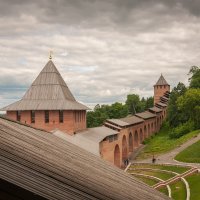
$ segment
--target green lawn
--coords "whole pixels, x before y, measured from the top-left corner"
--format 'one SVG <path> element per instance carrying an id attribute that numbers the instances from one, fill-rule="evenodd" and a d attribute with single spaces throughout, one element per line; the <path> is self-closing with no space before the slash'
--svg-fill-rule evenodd
<path id="1" fill-rule="evenodd" d="M 137 170 L 129 170 L 129 173 L 135 173 L 147 175 L 153 176 L 159 178 L 163 180 L 168 180 L 168 179 L 173 177 L 175 176 L 174 174 L 170 174 L 168 173 L 155 171 L 143 170 L 135 169 Z"/>
<path id="2" fill-rule="evenodd" d="M 172 199 L 177 200 L 185 200 L 186 198 L 186 189 L 184 183 L 181 181 L 179 181 L 175 183 L 169 185 L 171 189 L 172 193 Z"/>
<path id="3" fill-rule="evenodd" d="M 199 200 L 200 198 L 200 174 L 198 173 L 199 174 L 195 174 L 188 177 L 186 177 L 187 182 L 188 181 L 190 189 L 191 195 L 191 196 L 190 200 Z"/>
<path id="4" fill-rule="evenodd" d="M 149 164 L 134 164 L 136 165 L 131 165 L 129 169 L 131 170 L 132 169 L 144 168 L 148 168 L 157 169 L 166 170 L 178 173 L 180 174 L 185 172 L 185 171 L 189 170 L 189 167 L 185 167 L 172 165 L 165 165 Z"/>
<path id="5" fill-rule="evenodd" d="M 143 159 L 151 157 L 152 159 L 153 154 L 156 155 L 160 154 L 165 153 L 179 146 L 198 134 L 200 131 L 200 130 L 197 130 L 189 133 L 177 139 L 170 139 L 168 134 L 170 131 L 169 127 L 165 125 L 160 131 L 160 132 L 156 134 L 156 135 L 149 139 L 147 139 L 145 148 L 140 152 L 136 159 Z"/>
<path id="6" fill-rule="evenodd" d="M 200 163 L 200 141 L 198 141 L 181 152 L 175 157 L 176 160 L 184 162 L 193 163 Z"/>
<path id="7" fill-rule="evenodd" d="M 135 177 L 148 185 L 152 186 L 159 182 L 160 181 L 158 181 L 154 179 L 152 179 L 145 177 L 134 175 L 133 176 Z"/>
<path id="8" fill-rule="evenodd" d="M 158 189 L 157 190 L 163 193 L 168 196 L 168 191 L 167 187 L 163 187 Z"/>

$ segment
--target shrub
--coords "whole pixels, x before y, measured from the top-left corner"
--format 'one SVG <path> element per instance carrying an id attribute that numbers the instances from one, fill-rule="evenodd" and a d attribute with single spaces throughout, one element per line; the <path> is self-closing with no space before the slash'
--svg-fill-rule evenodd
<path id="1" fill-rule="evenodd" d="M 172 128 L 172 132 L 169 133 L 169 137 L 172 138 L 179 138 L 184 135 L 188 133 L 193 130 L 194 130 L 194 122 L 190 121 L 189 121 L 185 123 L 180 125 L 173 129 Z"/>

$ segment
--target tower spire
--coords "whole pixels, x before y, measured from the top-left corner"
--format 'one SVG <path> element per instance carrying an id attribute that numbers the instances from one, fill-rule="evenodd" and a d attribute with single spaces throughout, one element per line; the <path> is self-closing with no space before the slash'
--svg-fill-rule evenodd
<path id="1" fill-rule="evenodd" d="M 49 55 L 49 60 L 52 60 L 52 57 L 53 51 L 50 50 Z"/>

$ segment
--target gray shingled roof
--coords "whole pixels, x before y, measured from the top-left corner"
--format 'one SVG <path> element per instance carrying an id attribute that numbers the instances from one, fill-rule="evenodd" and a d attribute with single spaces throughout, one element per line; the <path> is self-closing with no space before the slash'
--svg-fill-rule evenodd
<path id="1" fill-rule="evenodd" d="M 155 107 L 149 108 L 149 110 L 157 113 L 162 112 L 162 109 L 159 108 L 154 106 Z"/>
<path id="2" fill-rule="evenodd" d="M 135 114 L 137 116 L 143 119 L 147 119 L 151 118 L 156 117 L 156 115 L 148 111 L 144 111 L 146 112 L 143 112 Z"/>
<path id="3" fill-rule="evenodd" d="M 109 123 L 113 124 L 112 123 L 119 126 L 124 127 L 122 126 L 127 126 L 135 124 L 141 123 L 145 120 L 142 120 L 142 119 L 135 116 L 129 116 L 131 117 L 127 117 L 118 119 L 108 119 L 105 121 Z"/>
<path id="4" fill-rule="evenodd" d="M 112 123 L 116 125 L 123 126 L 121 127 L 125 126 L 128 126 L 130 124 L 126 122 L 121 120 L 122 119 L 107 119 L 106 121 L 110 123 Z"/>
<path id="5" fill-rule="evenodd" d="M 155 87 L 157 85 L 169 85 L 165 79 L 162 74 L 161 75 L 156 84 L 155 83 Z"/>
<path id="6" fill-rule="evenodd" d="M 91 128 L 90 128 L 80 131 L 77 132 L 72 136 L 58 130 L 52 133 L 55 135 L 84 149 L 98 156 L 100 156 L 100 148 L 99 146 L 100 142 L 108 136 L 114 135 L 118 134 L 118 132 L 104 126 L 99 127 Z"/>
<path id="7" fill-rule="evenodd" d="M 159 200 L 170 199 L 164 195 L 129 175 L 100 158 L 82 149 L 47 132 L 28 127 L 17 123 L 0 118 L 0 156 L 1 160 L 0 165 L 0 179 L 7 181 L 31 192 L 35 194 L 51 200 L 55 199 L 60 200 L 64 200 L 68 199 L 73 200 L 83 199 L 87 200 L 91 199 L 120 200 L 124 199 L 145 200 L 150 199 Z"/>
<path id="8" fill-rule="evenodd" d="M 158 105 L 162 107 L 167 107 L 167 104 L 166 104 L 159 102 L 155 104 Z"/>
<path id="9" fill-rule="evenodd" d="M 134 124 L 143 123 L 141 122 L 145 121 L 140 118 L 135 116 L 132 116 L 128 117 L 119 119 L 121 120 L 130 124 L 130 125 Z"/>
<path id="10" fill-rule="evenodd" d="M 21 100 L 14 103 L 1 109 L 2 110 L 56 110 L 87 110 L 88 108 L 80 103 L 76 101 L 74 97 L 61 76 L 54 64 L 50 59 L 48 62 L 35 80 L 30 87 Z"/>

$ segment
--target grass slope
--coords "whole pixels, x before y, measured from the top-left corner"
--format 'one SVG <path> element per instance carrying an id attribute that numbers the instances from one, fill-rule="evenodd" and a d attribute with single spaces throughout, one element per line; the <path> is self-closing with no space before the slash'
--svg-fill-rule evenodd
<path id="1" fill-rule="evenodd" d="M 159 182 L 156 180 L 145 177 L 134 175 L 134 177 L 135 177 L 148 185 L 152 186 L 156 184 L 157 183 Z"/>
<path id="2" fill-rule="evenodd" d="M 149 164 L 138 164 L 134 165 L 131 165 L 129 169 L 129 170 L 134 169 L 147 168 L 158 169 L 170 171 L 175 172 L 180 174 L 185 172 L 186 171 L 190 169 L 189 167 L 178 166 L 172 165 L 165 165 Z"/>
<path id="3" fill-rule="evenodd" d="M 172 184 L 169 185 L 171 189 L 172 193 L 172 199 L 177 200 L 185 200 L 186 198 L 187 193 L 186 195 L 186 189 L 184 183 L 181 181 L 177 181 L 179 182 L 176 182 Z"/>
<path id="4" fill-rule="evenodd" d="M 187 182 L 188 181 L 190 189 L 191 194 L 190 199 L 191 200 L 199 200 L 200 198 L 200 174 L 195 174 L 193 175 L 192 175 L 188 177 L 186 177 Z"/>
<path id="5" fill-rule="evenodd" d="M 165 153 L 179 146 L 198 134 L 200 131 L 200 130 L 193 131 L 177 139 L 173 139 L 169 138 L 169 136 L 170 130 L 168 126 L 164 125 L 160 131 L 160 132 L 155 135 L 151 138 L 146 140 L 145 144 L 146 144 L 145 148 L 140 152 L 136 159 L 139 160 L 151 157 L 154 155 L 152 154 L 156 155 L 160 154 Z"/>
<path id="6" fill-rule="evenodd" d="M 200 163 L 200 141 L 198 141 L 181 152 L 175 157 L 176 160 L 184 162 L 193 163 Z"/>
<path id="7" fill-rule="evenodd" d="M 168 191 L 167 187 L 163 187 L 161 188 L 160 188 L 157 190 L 163 193 L 168 196 Z"/>

